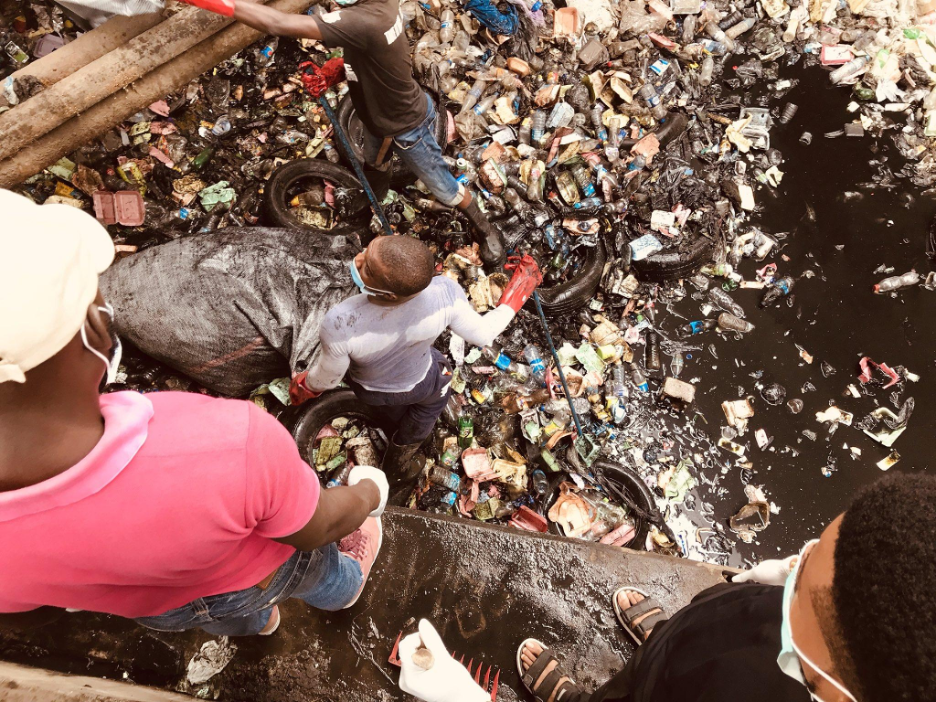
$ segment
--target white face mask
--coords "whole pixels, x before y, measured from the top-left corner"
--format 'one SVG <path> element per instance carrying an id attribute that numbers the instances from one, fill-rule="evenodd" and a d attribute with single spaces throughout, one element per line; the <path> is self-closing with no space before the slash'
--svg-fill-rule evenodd
<path id="1" fill-rule="evenodd" d="M 781 633 L 782 648 L 778 658 L 778 665 L 785 674 L 806 686 L 807 684 L 802 669 L 802 660 L 822 677 L 853 702 L 857 702 L 854 696 L 840 683 L 820 668 L 808 657 L 802 652 L 793 639 L 790 617 L 790 611 L 792 600 L 797 584 L 797 578 L 804 554 L 808 548 L 818 542 L 817 538 L 806 544 L 800 552 L 795 568 L 791 571 L 784 586 L 783 609 L 783 615 Z M 810 697 L 815 702 L 824 702 L 820 698 L 810 691 Z"/>
<path id="2" fill-rule="evenodd" d="M 93 354 L 103 361 L 107 370 L 103 381 L 105 386 L 113 383 L 116 379 L 118 369 L 122 356 L 122 345 L 119 338 L 114 333 L 110 359 L 89 343 L 86 330 L 86 322 L 83 322 L 80 331 L 84 347 Z M 108 314 L 113 322 L 114 316 L 114 311 L 110 303 L 105 303 L 105 307 L 97 307 L 100 312 Z"/>

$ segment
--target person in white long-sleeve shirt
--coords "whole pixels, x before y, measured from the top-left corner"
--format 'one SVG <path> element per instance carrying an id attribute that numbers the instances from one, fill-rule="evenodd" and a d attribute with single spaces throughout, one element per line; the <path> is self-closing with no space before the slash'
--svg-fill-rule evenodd
<path id="1" fill-rule="evenodd" d="M 432 345 L 447 328 L 477 346 L 489 346 L 505 329 L 542 279 L 534 260 L 527 255 L 510 266 L 515 271 L 496 308 L 484 315 L 475 312 L 460 285 L 444 276 L 434 276 L 434 256 L 422 242 L 409 236 L 389 236 L 377 238 L 350 263 L 350 275 L 362 293 L 339 303 L 326 314 L 320 331 L 321 353 L 313 365 L 293 379 L 291 394 L 294 405 L 337 386 L 344 379 L 365 404 L 380 407 L 396 429 L 382 464 L 384 468 L 406 467 L 444 410 L 450 394 L 451 366 Z"/>

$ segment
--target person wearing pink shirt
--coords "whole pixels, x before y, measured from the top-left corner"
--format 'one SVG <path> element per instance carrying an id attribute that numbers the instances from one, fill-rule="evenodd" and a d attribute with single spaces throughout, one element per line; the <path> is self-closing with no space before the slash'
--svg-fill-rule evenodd
<path id="1" fill-rule="evenodd" d="M 105 230 L 90 215 L 63 205 L 38 206 L 24 197 L 0 189 L 0 208 L 6 215 L 0 231 L 0 564 L 0 626 L 26 626 L 46 619 L 51 607 L 95 611 L 131 618 L 148 627 L 169 632 L 198 628 L 217 635 L 271 634 L 281 622 L 277 604 L 292 597 L 329 612 L 351 606 L 361 594 L 381 543 L 381 516 L 387 495 L 386 478 L 377 468 L 356 466 L 347 486 L 321 491 L 316 474 L 303 462 L 287 429 L 252 403 L 187 393 L 100 393 L 99 387 L 115 373 L 119 348 L 110 330 L 112 311 L 98 291 L 98 275 L 112 263 L 115 248 Z"/>

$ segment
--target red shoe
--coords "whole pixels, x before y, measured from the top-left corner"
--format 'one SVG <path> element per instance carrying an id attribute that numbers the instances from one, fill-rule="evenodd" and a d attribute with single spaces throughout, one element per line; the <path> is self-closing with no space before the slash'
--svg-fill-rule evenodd
<path id="1" fill-rule="evenodd" d="M 359 599 L 367 583 L 368 578 L 382 543 L 382 525 L 380 519 L 368 517 L 359 529 L 347 536 L 339 542 L 339 552 L 357 561 L 361 568 L 363 578 L 361 587 L 351 602 L 345 605 L 344 609 L 352 607 Z"/>

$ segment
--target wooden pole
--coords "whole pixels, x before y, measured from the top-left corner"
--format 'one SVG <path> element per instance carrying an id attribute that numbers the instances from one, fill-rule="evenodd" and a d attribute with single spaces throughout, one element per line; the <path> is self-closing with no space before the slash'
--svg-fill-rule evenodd
<path id="1" fill-rule="evenodd" d="M 20 150 L 28 147 L 38 138 L 74 116 L 83 112 L 211 36 L 233 21 L 229 19 L 194 7 L 188 7 L 103 56 L 89 63 L 44 91 L 0 115 L 0 159 L 6 159 Z"/>
<path id="2" fill-rule="evenodd" d="M 126 43 L 133 38 L 154 27 L 163 21 L 164 17 L 162 13 L 151 13 L 132 17 L 115 16 L 99 27 L 80 36 L 54 52 L 38 60 L 31 63 L 12 74 L 14 80 L 29 76 L 38 80 L 47 87 L 70 75 L 95 60 Z"/>
<path id="3" fill-rule="evenodd" d="M 148 74 L 127 88 L 116 92 L 84 112 L 46 133 L 25 148 L 0 163 L 0 187 L 8 188 L 21 182 L 52 164 L 78 147 L 96 138 L 142 108 L 176 90 L 262 37 L 262 33 L 239 23 L 234 23 Z M 294 13 L 302 12 L 321 0 L 274 0 L 268 5 L 283 12 Z"/>

